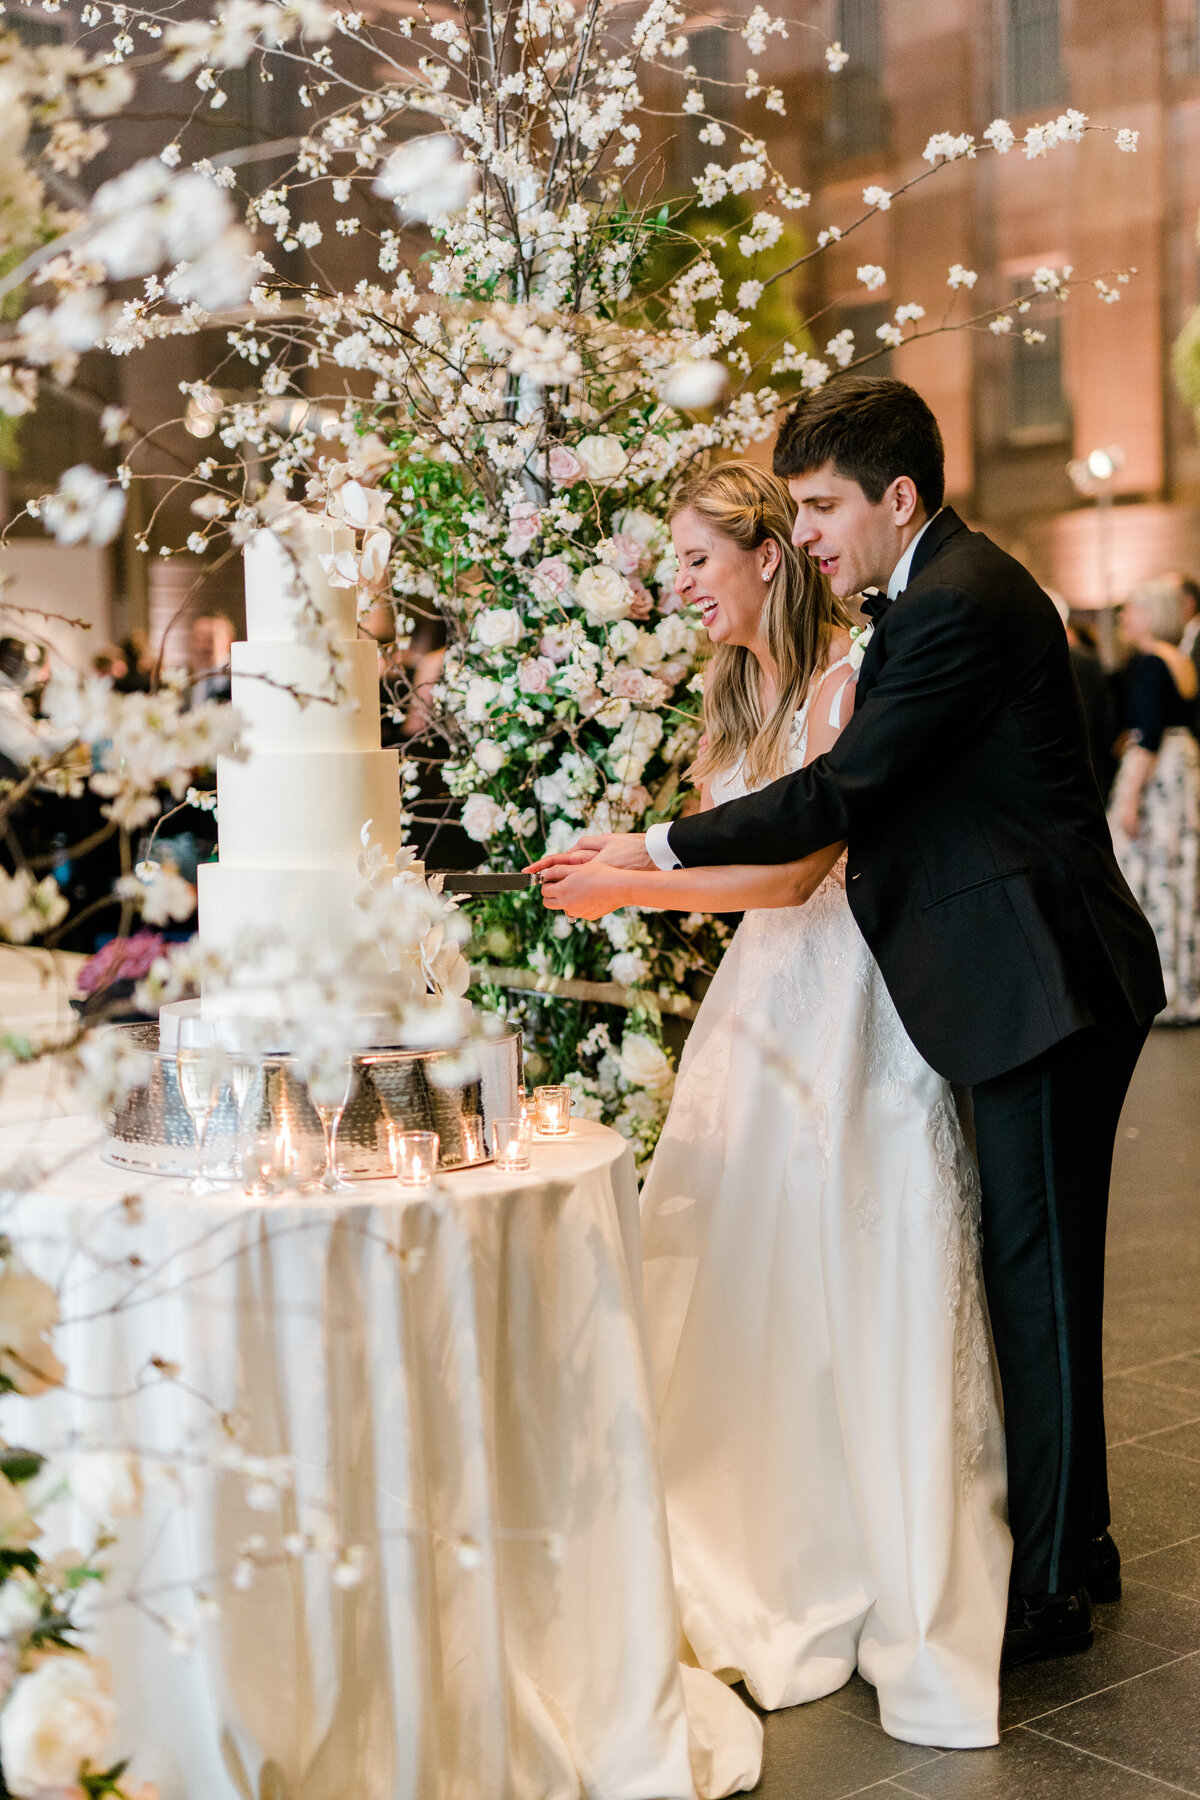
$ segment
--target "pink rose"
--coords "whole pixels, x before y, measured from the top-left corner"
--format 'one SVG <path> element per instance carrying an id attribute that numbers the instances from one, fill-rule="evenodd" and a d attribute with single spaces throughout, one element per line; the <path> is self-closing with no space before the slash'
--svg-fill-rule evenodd
<path id="1" fill-rule="evenodd" d="M 556 665 L 567 660 L 571 652 L 571 645 L 565 629 L 551 625 L 542 635 L 538 647 L 541 656 L 548 659 Z"/>
<path id="2" fill-rule="evenodd" d="M 543 693 L 547 691 L 550 678 L 554 672 L 555 665 L 547 656 L 522 659 L 517 671 L 517 683 L 521 691 L 530 694 Z"/>
<path id="3" fill-rule="evenodd" d="M 654 599 L 648 588 L 637 576 L 633 575 L 628 578 L 628 584 L 633 596 L 628 613 L 629 617 L 636 620 L 643 620 L 649 617 L 654 609 Z"/>
<path id="4" fill-rule="evenodd" d="M 544 596 L 556 598 L 565 593 L 572 583 L 574 571 L 568 561 L 561 554 L 543 558 L 535 567 L 532 573 L 535 589 Z"/>
<path id="5" fill-rule="evenodd" d="M 683 608 L 684 603 L 680 595 L 671 587 L 661 592 L 661 597 L 659 603 L 659 610 L 661 614 L 668 615 L 678 612 Z"/>
<path id="6" fill-rule="evenodd" d="M 637 539 L 626 533 L 616 533 L 611 540 L 615 556 L 615 566 L 627 577 L 637 575 L 642 560 L 643 548 Z"/>
<path id="7" fill-rule="evenodd" d="M 531 502 L 523 501 L 513 506 L 510 513 L 510 530 L 504 548 L 506 554 L 520 556 L 536 538 L 540 529 L 540 516 L 538 507 Z"/>
<path id="8" fill-rule="evenodd" d="M 624 664 L 615 669 L 610 688 L 614 696 L 642 703 L 655 702 L 663 697 L 663 686 L 644 671 L 632 665 Z"/>
<path id="9" fill-rule="evenodd" d="M 579 479 L 582 474 L 582 466 L 573 452 L 564 445 L 556 445 L 550 451 L 548 460 L 550 477 L 556 485 L 567 485 Z"/>
<path id="10" fill-rule="evenodd" d="M 678 661 L 667 661 L 660 665 L 655 671 L 656 678 L 671 688 L 675 687 L 688 671 L 688 665 Z"/>

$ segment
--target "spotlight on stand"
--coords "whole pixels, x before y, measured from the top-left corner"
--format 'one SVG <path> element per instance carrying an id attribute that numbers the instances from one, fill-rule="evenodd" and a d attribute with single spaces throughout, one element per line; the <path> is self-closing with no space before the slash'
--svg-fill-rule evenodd
<path id="1" fill-rule="evenodd" d="M 1095 500 L 1097 523 L 1097 554 L 1101 605 L 1108 610 L 1113 606 L 1113 578 L 1109 516 L 1112 503 L 1112 484 L 1127 460 L 1123 448 L 1115 444 L 1092 449 L 1084 458 L 1072 460 L 1067 466 L 1068 477 L 1081 496 Z"/>

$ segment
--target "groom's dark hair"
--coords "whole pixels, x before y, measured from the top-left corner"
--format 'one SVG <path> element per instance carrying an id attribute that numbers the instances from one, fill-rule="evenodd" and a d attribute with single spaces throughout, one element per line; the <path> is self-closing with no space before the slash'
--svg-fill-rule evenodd
<path id="1" fill-rule="evenodd" d="M 796 405 L 783 421 L 773 455 L 774 474 L 785 480 L 810 473 L 831 461 L 838 476 L 856 481 L 872 504 L 878 504 L 893 481 L 902 475 L 912 478 L 927 516 L 937 513 L 944 500 L 944 446 L 938 423 L 930 407 L 915 389 L 894 379 L 857 374 L 840 375 Z"/>

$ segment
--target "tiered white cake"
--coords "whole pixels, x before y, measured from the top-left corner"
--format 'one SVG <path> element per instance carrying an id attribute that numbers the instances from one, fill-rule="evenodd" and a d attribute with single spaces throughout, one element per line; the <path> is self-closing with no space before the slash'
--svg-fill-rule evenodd
<path id="1" fill-rule="evenodd" d="M 354 954 L 356 973 L 383 984 L 389 980 L 383 954 L 365 935 L 353 902 L 363 883 L 356 867 L 364 824 L 390 861 L 402 842 L 398 751 L 381 747 L 377 646 L 357 636 L 355 590 L 331 586 L 319 559 L 355 547 L 354 532 L 308 516 L 282 540 L 271 531 L 256 532 L 244 551 L 247 639 L 232 648 L 232 701 L 247 723 L 248 761 L 219 758 L 217 771 L 219 860 L 199 868 L 199 930 L 202 946 L 228 954 L 264 932 L 319 953 L 323 961 Z M 286 1019 L 297 1015 L 286 990 L 271 987 L 268 952 L 262 986 L 242 982 L 234 989 L 203 997 L 201 1016 Z M 301 642 L 302 584 L 338 640 L 341 698 L 300 703 L 287 688 L 309 696 L 332 693 L 328 658 Z"/>

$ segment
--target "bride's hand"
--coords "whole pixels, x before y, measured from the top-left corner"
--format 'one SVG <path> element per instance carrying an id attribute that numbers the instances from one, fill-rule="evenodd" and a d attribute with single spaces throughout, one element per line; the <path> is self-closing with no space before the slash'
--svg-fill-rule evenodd
<path id="1" fill-rule="evenodd" d="M 594 855 L 570 865 L 566 858 L 552 859 L 558 864 L 542 877 L 542 900 L 548 909 L 562 911 L 572 918 L 596 920 L 626 904 L 620 870 Z"/>
<path id="2" fill-rule="evenodd" d="M 644 834 L 593 833 L 583 835 L 570 850 L 548 855 L 527 866 L 526 872 L 535 873 L 564 870 L 596 859 L 616 869 L 651 870 L 654 865 L 647 851 Z"/>

